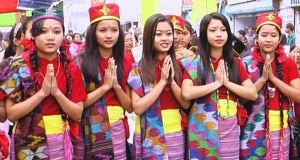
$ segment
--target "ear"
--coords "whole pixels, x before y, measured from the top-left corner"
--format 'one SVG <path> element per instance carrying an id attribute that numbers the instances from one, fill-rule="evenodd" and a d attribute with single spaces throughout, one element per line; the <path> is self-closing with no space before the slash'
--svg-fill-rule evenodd
<path id="1" fill-rule="evenodd" d="M 14 45 L 19 46 L 21 41 L 16 38 L 14 38 L 13 41 Z"/>

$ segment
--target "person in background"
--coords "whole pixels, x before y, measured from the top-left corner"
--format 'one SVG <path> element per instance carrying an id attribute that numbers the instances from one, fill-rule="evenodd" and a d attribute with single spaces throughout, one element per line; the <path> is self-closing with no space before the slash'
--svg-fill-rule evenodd
<path id="1" fill-rule="evenodd" d="M 255 44 L 255 36 L 256 38 L 255 30 L 253 26 L 249 26 L 248 29 L 248 33 L 244 36 L 247 38 L 249 46 L 248 47 L 250 50 Z"/>
<path id="2" fill-rule="evenodd" d="M 236 34 L 235 36 L 242 41 L 247 48 L 246 49 L 246 50 L 250 50 L 251 48 L 250 49 L 249 44 L 247 38 L 244 36 L 246 36 L 246 32 L 243 30 L 239 30 Z"/>
<path id="3" fill-rule="evenodd" d="M 14 59 L 10 62 L 9 68 L 12 72 L 8 80 L 1 86 L 7 95 L 5 106 L 8 120 L 15 123 L 12 137 L 10 159 L 30 159 L 34 158 L 43 159 L 72 159 L 73 155 L 72 140 L 76 140 L 77 136 L 76 126 L 75 122 L 81 119 L 83 108 L 83 101 L 86 97 L 82 78 L 79 68 L 70 60 L 67 45 L 64 41 L 64 25 L 62 8 L 58 5 L 52 5 L 48 8 L 38 8 L 32 11 L 33 22 L 31 31 L 33 42 L 33 46 L 22 54 L 22 58 Z"/>
<path id="4" fill-rule="evenodd" d="M 296 44 L 295 43 L 296 36 L 294 32 L 294 25 L 290 23 L 287 23 L 285 27 L 285 31 L 287 35 L 287 45 L 289 45 L 291 47 Z"/>
<path id="5" fill-rule="evenodd" d="M 139 46 L 143 44 L 143 33 L 135 33 L 136 45 L 137 46 Z"/>
<path id="6" fill-rule="evenodd" d="M 217 159 L 228 160 L 239 159 L 240 151 L 239 138 L 240 128 L 238 124 L 237 111 L 237 102 L 239 98 L 250 100 L 256 100 L 257 94 L 254 85 L 250 80 L 241 60 L 234 57 L 232 49 L 232 35 L 229 23 L 226 17 L 219 13 L 213 12 L 204 16 L 200 23 L 199 51 L 195 58 L 187 58 L 182 61 L 185 68 L 182 85 L 182 95 L 185 100 L 194 100 L 189 116 L 188 136 L 189 142 L 189 159 Z"/>
<path id="7" fill-rule="evenodd" d="M 174 31 L 171 21 L 164 14 L 154 14 L 148 18 L 144 27 L 143 38 L 143 55 L 141 61 L 137 63 L 130 73 L 128 78 L 128 82 L 131 88 L 131 93 L 132 105 L 134 112 L 138 115 L 136 118 L 136 127 L 133 146 L 134 154 L 134 159 L 184 159 L 184 134 L 182 130 L 181 122 L 180 107 L 187 108 L 189 107 L 189 101 L 184 101 L 181 95 L 181 75 L 182 67 L 179 61 L 176 60 L 173 43 Z"/>
<path id="8" fill-rule="evenodd" d="M 243 43 L 241 39 L 239 39 L 236 35 L 232 34 L 232 45 L 233 43 L 232 47 L 235 58 L 236 57 L 240 58 L 244 56 L 244 54 L 247 50 L 246 45 L 245 47 L 245 43 Z"/>
<path id="9" fill-rule="evenodd" d="M 192 27 L 192 26 L 189 21 L 185 20 L 184 23 L 184 27 L 182 40 L 180 41 L 180 45 L 184 48 L 185 48 L 195 53 L 196 53 L 197 49 L 198 49 L 197 46 L 197 42 L 195 45 L 192 40 L 192 39 L 195 32 L 193 28 Z"/>
<path id="10" fill-rule="evenodd" d="M 171 21 L 173 23 L 174 33 L 174 44 L 176 59 L 180 60 L 194 55 L 194 53 L 186 48 L 181 46 L 181 42 L 183 37 L 184 25 L 184 19 L 182 17 L 174 15 L 166 15 Z"/>
<path id="11" fill-rule="evenodd" d="M 66 35 L 65 38 L 70 45 L 72 42 L 72 36 L 70 35 Z"/>
<path id="12" fill-rule="evenodd" d="M 81 35 L 78 33 L 74 33 L 72 36 L 72 44 L 71 42 L 69 50 L 73 58 L 74 58 L 79 54 L 82 49 L 81 48 L 83 47 L 83 43 Z"/>
<path id="13" fill-rule="evenodd" d="M 125 56 L 129 59 L 131 63 L 134 63 L 135 61 L 132 53 L 132 49 L 135 45 L 134 44 L 134 35 L 133 37 L 132 33 L 128 32 L 125 32 L 124 35 L 124 44 Z"/>
<path id="14" fill-rule="evenodd" d="M 296 65 L 291 58 L 285 56 L 283 47 L 280 43 L 281 39 L 281 34 L 282 20 L 279 16 L 272 13 L 263 13 L 258 16 L 256 20 L 256 39 L 257 43 L 249 56 L 242 58 L 247 69 L 249 76 L 254 84 L 257 92 L 259 95 L 257 99 L 246 106 L 249 110 L 249 117 L 244 127 L 241 131 L 241 153 L 240 157 L 242 160 L 251 159 L 285 160 L 290 158 L 290 145 L 291 133 L 290 128 L 293 111 L 291 110 L 299 111 L 299 108 L 292 108 L 291 100 L 300 103 L 300 80 L 298 71 Z M 251 129 L 247 126 L 252 126 Z"/>
<path id="15" fill-rule="evenodd" d="M 84 102 L 84 111 L 82 119 L 82 129 L 84 132 L 84 159 L 103 159 L 112 160 L 116 159 L 121 160 L 125 160 L 127 156 L 126 153 L 126 132 L 125 128 L 128 124 L 124 119 L 124 112 L 132 113 L 132 111 L 129 86 L 127 85 L 126 81 L 131 68 L 131 62 L 126 58 L 124 50 L 124 34 L 120 23 L 119 6 L 113 3 L 95 5 L 89 8 L 90 28 L 88 29 L 85 44 L 85 52 L 76 60 L 81 68 L 88 93 L 88 97 Z"/>

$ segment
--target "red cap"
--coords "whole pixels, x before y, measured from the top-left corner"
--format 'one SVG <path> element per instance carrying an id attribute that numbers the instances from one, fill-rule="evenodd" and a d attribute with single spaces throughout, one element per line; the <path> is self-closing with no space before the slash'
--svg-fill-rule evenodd
<path id="1" fill-rule="evenodd" d="M 267 24 L 272 25 L 273 25 L 280 30 L 282 26 L 282 20 L 278 15 L 271 13 L 266 13 L 259 15 L 256 20 L 256 31 L 262 27 L 262 26 Z"/>
<path id="2" fill-rule="evenodd" d="M 184 28 L 184 19 L 182 17 L 174 15 L 166 15 L 171 21 L 173 24 L 174 29 L 175 29 L 179 30 L 183 32 Z"/>
<path id="3" fill-rule="evenodd" d="M 108 3 L 110 4 L 106 4 L 96 5 L 89 8 L 90 24 L 103 20 L 107 20 L 110 19 L 120 21 L 119 8 L 119 6 L 117 4 L 113 3 Z"/>

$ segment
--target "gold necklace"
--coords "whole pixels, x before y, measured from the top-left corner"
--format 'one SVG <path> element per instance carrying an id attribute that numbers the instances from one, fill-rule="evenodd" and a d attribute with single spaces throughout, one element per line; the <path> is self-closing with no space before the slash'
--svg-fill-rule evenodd
<path id="1" fill-rule="evenodd" d="M 61 63 L 60 61 L 60 57 L 58 54 L 58 66 L 57 71 L 55 75 L 56 78 L 59 72 Z M 42 74 L 40 66 L 39 67 L 39 71 L 40 75 L 44 78 L 43 79 L 46 77 L 44 76 L 46 75 Z M 47 68 L 46 71 L 47 73 Z M 53 69 L 54 69 L 54 68 L 53 67 Z"/>

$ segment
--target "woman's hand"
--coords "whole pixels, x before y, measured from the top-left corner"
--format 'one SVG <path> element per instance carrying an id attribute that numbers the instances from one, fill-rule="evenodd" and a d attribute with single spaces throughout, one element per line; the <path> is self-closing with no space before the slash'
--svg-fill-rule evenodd
<path id="1" fill-rule="evenodd" d="M 50 73 L 51 81 L 51 92 L 50 90 L 51 95 L 55 96 L 54 97 L 58 96 L 62 93 L 59 88 L 58 86 L 54 72 L 53 65 L 51 64 L 53 66 L 50 66 L 48 64 L 47 69 L 48 67 L 48 65 L 51 69 L 52 68 Z"/>
<path id="2" fill-rule="evenodd" d="M 114 82 L 113 79 L 113 73 L 115 68 L 114 65 L 114 59 L 112 58 L 110 58 L 108 62 L 108 66 L 106 70 L 105 68 L 105 74 L 104 76 L 103 83 L 102 87 L 105 87 L 106 90 L 110 90 L 108 89 L 112 88 Z"/>
<path id="3" fill-rule="evenodd" d="M 166 83 L 167 85 L 168 81 L 170 74 L 171 69 L 170 60 L 170 56 L 168 55 L 164 60 L 163 65 L 161 69 L 161 80 L 164 80 Z"/>
<path id="4" fill-rule="evenodd" d="M 42 97 L 46 97 L 51 94 L 51 80 L 52 82 L 51 73 L 52 75 L 54 71 L 53 71 L 54 69 L 53 64 L 48 64 L 47 67 L 46 74 L 43 81 L 40 91 L 39 91 L 42 96 Z"/>
<path id="5" fill-rule="evenodd" d="M 215 72 L 214 70 L 215 80 L 215 82 L 217 82 L 221 84 L 221 87 L 224 83 L 224 76 L 223 78 L 224 74 L 224 67 L 222 63 L 220 63 L 222 61 L 220 61 L 217 68 Z"/>
<path id="6" fill-rule="evenodd" d="M 261 81 L 265 83 L 269 78 L 269 73 L 271 68 L 272 70 L 271 66 L 271 63 L 270 56 L 271 55 L 267 54 L 265 59 L 265 63 L 264 63 L 262 75 L 260 79 L 261 79 Z"/>

